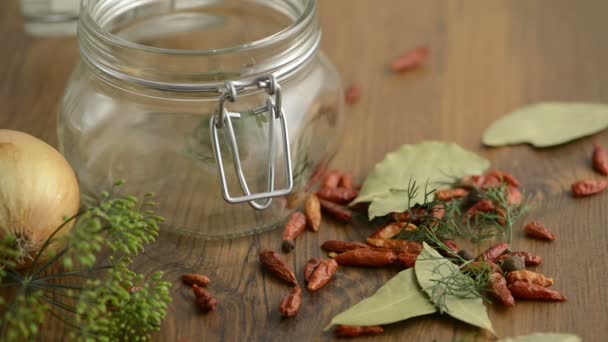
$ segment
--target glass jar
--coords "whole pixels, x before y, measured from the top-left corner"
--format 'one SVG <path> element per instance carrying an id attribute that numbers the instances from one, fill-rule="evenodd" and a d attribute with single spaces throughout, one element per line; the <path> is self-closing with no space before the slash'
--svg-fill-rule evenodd
<path id="1" fill-rule="evenodd" d="M 272 229 L 284 221 L 300 203 L 301 194 L 314 185 L 314 180 L 334 154 L 342 136 L 343 91 L 337 72 L 318 47 L 321 35 L 315 0 L 216 1 L 202 0 L 83 0 L 78 33 L 82 61 L 71 76 L 63 101 L 58 123 L 60 149 L 77 173 L 85 200 L 90 200 L 121 178 L 127 181 L 120 191 L 141 196 L 148 192 L 156 192 L 159 204 L 158 213 L 167 219 L 166 229 L 207 238 L 226 238 L 247 235 Z"/>

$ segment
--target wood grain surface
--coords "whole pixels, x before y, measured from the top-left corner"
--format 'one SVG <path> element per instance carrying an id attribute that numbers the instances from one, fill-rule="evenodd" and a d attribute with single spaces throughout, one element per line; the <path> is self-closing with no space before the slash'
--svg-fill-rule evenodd
<path id="1" fill-rule="evenodd" d="M 546 260 L 539 270 L 556 278 L 555 287 L 570 297 L 564 304 L 522 302 L 508 310 L 492 308 L 489 312 L 500 337 L 543 331 L 577 333 L 587 341 L 604 341 L 608 335 L 608 267 L 607 193 L 592 198 L 575 200 L 568 195 L 569 184 L 581 178 L 597 178 L 588 163 L 593 139 L 608 145 L 608 132 L 561 147 L 539 150 L 523 146 L 487 150 L 480 145 L 481 132 L 495 119 L 517 107 L 542 100 L 585 101 L 608 102 L 608 47 L 606 35 L 607 1 L 531 0 L 498 1 L 478 0 L 379 0 L 320 0 L 323 29 L 323 48 L 339 69 L 345 84 L 358 83 L 364 92 L 360 103 L 347 108 L 347 133 L 333 166 L 353 171 L 358 180 L 362 180 L 375 163 L 402 144 L 432 139 L 456 142 L 489 158 L 494 167 L 515 173 L 536 205 L 527 219 L 540 219 L 555 230 L 559 239 L 551 244 L 525 239 L 518 228 L 514 244 L 517 249 L 535 251 Z M 321 331 L 334 315 L 370 295 L 397 271 L 342 268 L 327 287 L 315 293 L 304 292 L 304 302 L 299 316 L 282 321 L 277 308 L 288 288 L 260 270 L 257 255 L 262 248 L 280 248 L 280 230 L 258 236 L 222 242 L 210 242 L 163 233 L 158 242 L 136 261 L 137 270 L 150 273 L 161 269 L 174 284 L 169 313 L 155 341 L 332 341 L 333 334 Z M 68 76 L 79 58 L 75 38 L 35 39 L 24 34 L 16 0 L 1 0 L 0 11 L 0 127 L 25 131 L 56 145 L 56 113 Z M 387 326 L 384 335 L 360 340 L 389 341 L 486 341 L 487 336 L 455 320 L 434 315 Z M 327 239 L 362 240 L 372 229 L 362 223 L 343 225 L 325 220 L 318 234 L 308 233 L 298 240 L 296 250 L 285 258 L 303 282 L 303 266 L 310 257 L 325 255 L 318 246 Z M 178 278 L 184 271 L 208 274 L 213 282 L 211 289 L 220 303 L 216 312 L 204 315 L 195 312 L 190 290 L 179 284 Z M 432 57 L 422 69 L 401 75 L 388 73 L 387 63 L 403 51 L 421 44 L 430 47 Z M 57 322 L 46 322 L 41 341 L 63 341 L 66 333 Z"/>

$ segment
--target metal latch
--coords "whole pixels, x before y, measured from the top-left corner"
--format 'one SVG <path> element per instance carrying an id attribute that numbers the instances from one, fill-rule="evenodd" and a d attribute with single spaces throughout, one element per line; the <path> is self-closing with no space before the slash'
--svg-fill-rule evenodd
<path id="1" fill-rule="evenodd" d="M 213 115 L 210 121 L 211 138 L 216 160 L 218 166 L 223 196 L 228 203 L 239 203 L 248 202 L 254 209 L 261 210 L 265 209 L 272 203 L 272 198 L 289 194 L 293 188 L 293 176 L 288 129 L 281 103 L 281 88 L 273 75 L 262 77 L 247 81 L 227 81 L 219 102 L 219 111 Z M 241 114 L 229 112 L 226 108 L 226 101 L 235 102 L 238 94 L 252 87 L 265 90 L 267 94 L 274 97 L 274 104 L 269 97 L 265 104 L 253 110 L 253 115 L 263 115 L 268 112 L 268 186 L 266 192 L 251 194 L 242 169 L 238 146 L 232 122 L 233 119 L 241 119 Z M 234 164 L 236 174 L 244 196 L 233 197 L 229 194 L 218 135 L 218 129 L 225 129 Z M 287 184 L 285 188 L 275 191 L 275 167 L 274 163 L 276 151 L 275 132 L 275 120 L 280 122 L 285 158 Z"/>

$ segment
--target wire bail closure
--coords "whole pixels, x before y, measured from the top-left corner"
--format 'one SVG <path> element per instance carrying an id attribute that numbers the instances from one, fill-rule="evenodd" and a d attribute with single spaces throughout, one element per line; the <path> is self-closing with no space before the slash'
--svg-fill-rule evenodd
<path id="1" fill-rule="evenodd" d="M 293 189 L 293 175 L 288 129 L 282 107 L 280 86 L 273 75 L 269 75 L 246 81 L 227 81 L 220 97 L 218 112 L 214 114 L 210 120 L 211 139 L 220 176 L 223 197 L 230 204 L 248 202 L 255 210 L 262 210 L 269 207 L 273 198 L 289 194 Z M 239 94 L 253 87 L 260 89 L 264 89 L 269 96 L 274 96 L 274 103 L 269 97 L 265 104 L 252 110 L 253 115 L 262 115 L 267 112 L 269 116 L 268 125 L 268 184 L 267 191 L 253 194 L 250 191 L 243 171 L 237 142 L 232 121 L 234 119 L 241 119 L 241 114 L 227 111 L 226 101 L 234 103 Z M 225 129 L 238 181 L 244 196 L 232 197 L 229 193 L 218 134 L 218 129 Z M 283 148 L 285 156 L 286 176 L 287 183 L 285 188 L 275 191 L 275 163 L 276 145 L 275 120 L 279 120 L 283 144 Z"/>

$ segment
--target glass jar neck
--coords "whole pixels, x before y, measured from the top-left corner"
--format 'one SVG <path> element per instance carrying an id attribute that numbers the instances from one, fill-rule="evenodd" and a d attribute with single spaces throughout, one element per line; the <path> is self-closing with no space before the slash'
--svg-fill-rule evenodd
<path id="1" fill-rule="evenodd" d="M 175 30 L 187 31 L 201 28 L 202 13 L 189 15 L 189 9 L 205 7 L 210 4 L 231 3 L 235 1 L 165 0 L 83 0 L 78 35 L 82 59 L 99 73 L 123 81 L 154 89 L 189 92 L 218 92 L 226 81 L 252 79 L 265 75 L 273 75 L 280 81 L 291 76 L 316 54 L 321 36 L 315 0 L 265 0 L 239 1 L 237 6 L 248 4 L 262 5 L 269 11 L 280 12 L 291 20 L 291 24 L 278 32 L 254 41 L 226 48 L 199 50 L 177 49 L 146 45 L 145 38 Z M 118 34 L 125 26 L 130 28 L 129 34 Z M 166 14 L 173 17 L 165 18 Z"/>

